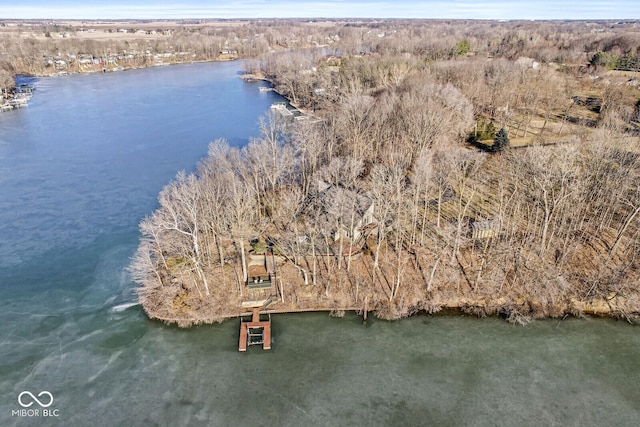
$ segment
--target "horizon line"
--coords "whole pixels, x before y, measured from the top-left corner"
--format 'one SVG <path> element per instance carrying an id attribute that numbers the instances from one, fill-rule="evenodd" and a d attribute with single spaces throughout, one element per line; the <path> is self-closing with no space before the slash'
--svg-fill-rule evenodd
<path id="1" fill-rule="evenodd" d="M 640 22 L 640 18 L 553 18 L 459 18 L 461 17 L 449 18 L 445 17 L 437 18 L 395 17 L 368 17 L 362 16 L 340 17 L 297 16 L 299 17 L 173 17 L 169 18 L 165 17 L 129 17 L 107 18 L 83 17 L 57 17 L 53 18 L 33 17 L 16 17 L 8 18 L 0 17 L 0 22 L 13 21 L 130 21 L 218 21 L 281 20 L 329 21 L 344 21 L 355 20 L 378 21 L 398 21 L 402 20 L 411 21 L 484 21 L 507 22 L 544 22 L 557 21 L 594 22 L 616 21 L 633 22 Z"/>

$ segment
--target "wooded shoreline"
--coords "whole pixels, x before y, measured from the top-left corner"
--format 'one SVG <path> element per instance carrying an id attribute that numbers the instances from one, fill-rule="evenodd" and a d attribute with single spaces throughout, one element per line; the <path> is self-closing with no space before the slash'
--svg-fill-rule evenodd
<path id="1" fill-rule="evenodd" d="M 515 324 L 524 325 L 535 319 L 539 320 L 548 319 L 565 319 L 569 317 L 581 318 L 586 317 L 594 317 L 620 319 L 632 323 L 637 323 L 637 314 L 629 316 L 630 311 L 628 306 L 623 310 L 617 307 L 616 302 L 602 300 L 586 302 L 574 301 L 563 308 L 558 306 L 557 313 L 565 313 L 561 315 L 546 316 L 534 313 L 525 316 L 511 317 L 509 312 L 498 310 L 489 310 L 484 305 L 468 301 L 463 303 L 456 301 L 443 304 L 438 311 L 430 312 L 425 310 L 413 312 L 410 316 L 430 315 L 435 316 L 471 316 L 480 318 L 489 317 L 497 317 Z M 250 316 L 251 312 L 245 310 L 219 315 L 213 318 L 209 317 L 202 318 L 192 317 L 164 317 L 155 315 L 145 310 L 150 319 L 162 322 L 168 325 L 174 324 L 180 327 L 187 327 L 210 324 L 221 323 L 225 321 Z M 342 317 L 348 312 L 352 312 L 360 316 L 364 316 L 363 307 L 338 307 L 330 308 L 324 307 L 320 308 L 280 309 L 271 307 L 261 310 L 261 314 L 269 315 L 274 314 L 323 313 L 333 317 Z M 375 309 L 366 313 L 376 316 Z M 401 318 L 396 319 L 380 318 L 384 320 L 400 320 Z"/>
<path id="2" fill-rule="evenodd" d="M 503 294 L 487 295 L 475 295 L 471 292 L 460 292 L 460 283 L 454 284 L 458 291 L 454 291 L 449 283 L 441 293 L 433 293 L 425 298 L 414 299 L 411 306 L 406 306 L 399 309 L 385 299 L 373 297 L 367 312 L 379 318 L 387 320 L 395 320 L 415 315 L 438 315 L 444 312 L 451 315 L 469 315 L 477 317 L 498 317 L 515 324 L 525 325 L 535 319 L 595 316 L 621 319 L 634 324 L 640 317 L 640 293 L 635 286 L 625 287 L 625 295 L 619 295 L 616 290 L 612 290 L 606 295 L 591 296 L 585 299 L 576 294 L 564 297 L 558 301 L 539 300 L 535 295 L 520 294 L 516 297 Z M 207 312 L 207 307 L 200 307 L 192 313 L 193 317 L 170 317 L 159 314 L 156 307 L 149 307 L 144 298 L 141 299 L 144 310 L 151 319 L 184 327 L 216 323 L 251 315 L 250 311 L 241 307 L 242 290 L 241 295 L 226 301 L 227 308 L 221 307 L 208 307 L 209 313 L 202 317 L 196 313 L 202 309 Z M 345 312 L 354 312 L 362 316 L 365 309 L 362 301 L 345 305 L 331 301 L 324 302 L 308 297 L 304 300 L 292 303 L 277 300 L 281 295 L 276 292 L 273 296 L 276 300 L 260 312 L 264 314 L 280 314 L 310 312 L 325 312 L 334 317 L 342 317 Z M 303 282 L 299 267 L 293 268 L 289 265 L 289 269 L 283 275 L 300 288 L 308 287 Z M 262 74 L 242 78 L 249 81 L 262 80 L 276 86 L 277 82 L 267 78 Z M 423 288 L 425 281 L 415 280 L 418 273 L 414 270 L 413 283 L 403 283 L 403 286 Z M 242 276 L 241 268 L 236 265 L 233 274 L 222 281 L 232 282 Z M 536 147 L 556 147 L 557 143 L 541 144 Z M 216 150 L 216 143 L 212 143 L 210 155 Z M 371 242 L 370 252 L 375 251 L 376 244 Z M 238 289 L 242 289 L 246 284 L 237 282 Z M 342 281 L 346 278 L 340 277 L 332 280 Z M 235 305 L 238 309 L 227 310 Z M 306 261 L 307 268 L 312 264 Z M 276 116 L 269 119 L 277 121 Z M 563 144 L 572 143 L 564 140 Z M 527 149 L 521 146 L 516 148 Z"/>

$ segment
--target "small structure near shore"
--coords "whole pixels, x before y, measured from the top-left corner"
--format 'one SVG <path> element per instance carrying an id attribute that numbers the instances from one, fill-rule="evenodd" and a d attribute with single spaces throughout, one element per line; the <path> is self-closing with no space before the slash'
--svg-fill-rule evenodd
<path id="1" fill-rule="evenodd" d="M 272 297 L 277 297 L 276 266 L 276 261 L 272 248 L 268 248 L 265 254 L 250 254 L 247 266 L 246 297 L 250 299 L 243 301 L 243 307 L 252 306 L 254 302 L 263 302 Z"/>
<path id="2" fill-rule="evenodd" d="M 286 103 L 282 102 L 276 102 L 271 105 L 271 109 L 281 114 L 282 116 L 287 117 L 293 117 L 294 113 L 290 110 L 287 108 Z"/>

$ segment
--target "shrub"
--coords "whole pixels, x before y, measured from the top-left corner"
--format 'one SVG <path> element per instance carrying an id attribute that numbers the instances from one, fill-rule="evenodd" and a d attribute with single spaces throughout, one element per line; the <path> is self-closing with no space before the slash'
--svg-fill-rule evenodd
<path id="1" fill-rule="evenodd" d="M 253 246 L 253 248 L 256 254 L 265 254 L 266 252 L 267 247 L 267 243 L 263 241 L 257 241 Z"/>

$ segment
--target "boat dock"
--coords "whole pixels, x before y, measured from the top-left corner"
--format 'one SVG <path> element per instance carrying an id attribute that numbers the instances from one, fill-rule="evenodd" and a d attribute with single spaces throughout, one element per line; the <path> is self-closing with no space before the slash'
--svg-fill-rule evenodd
<path id="1" fill-rule="evenodd" d="M 262 345 L 263 349 L 267 350 L 271 349 L 271 320 L 269 315 L 268 320 L 260 320 L 260 311 L 261 307 L 253 307 L 252 317 L 251 321 L 241 321 L 240 328 L 239 346 L 238 350 L 241 352 L 245 352 L 250 345 Z"/>
<path id="2" fill-rule="evenodd" d="M 286 103 L 282 102 L 277 102 L 272 104 L 270 108 L 275 111 L 286 117 L 292 117 L 295 115 L 292 111 L 287 108 Z"/>
<path id="3" fill-rule="evenodd" d="M 240 321 L 239 351 L 244 352 L 251 345 L 262 345 L 264 350 L 269 350 L 271 346 L 271 319 L 270 314 L 262 313 L 267 315 L 267 320 L 261 320 L 261 310 L 266 309 L 277 296 L 276 260 L 272 248 L 268 248 L 264 254 L 250 254 L 247 269 L 247 279 L 245 283 L 245 290 L 243 300 L 241 304 L 242 309 L 252 309 L 250 321 L 243 320 L 241 314 Z"/>
<path id="4" fill-rule="evenodd" d="M 34 86 L 29 84 L 22 84 L 15 88 L 15 92 L 10 98 L 5 100 L 0 106 L 0 111 L 8 111 L 28 106 L 28 102 L 29 102 L 32 96 L 34 90 Z"/>

